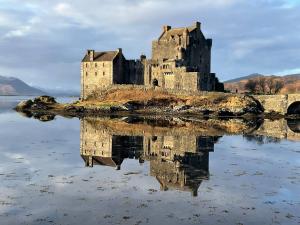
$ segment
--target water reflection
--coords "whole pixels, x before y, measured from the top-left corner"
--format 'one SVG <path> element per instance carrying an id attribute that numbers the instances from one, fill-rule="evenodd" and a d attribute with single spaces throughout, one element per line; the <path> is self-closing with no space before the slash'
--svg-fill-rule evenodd
<path id="1" fill-rule="evenodd" d="M 214 151 L 214 145 L 221 136 L 205 136 L 180 134 L 177 132 L 165 133 L 164 128 L 157 128 L 157 131 L 151 130 L 154 128 L 145 124 L 140 124 L 133 127 L 122 135 L 114 131 L 118 130 L 118 126 L 112 128 L 105 119 L 89 118 L 85 118 L 81 120 L 81 140 L 80 153 L 84 161 L 86 166 L 93 167 L 94 165 L 111 166 L 119 170 L 124 159 L 129 158 L 136 158 L 141 164 L 146 160 L 150 162 L 150 175 L 156 178 L 160 184 L 161 190 L 176 189 L 192 192 L 193 197 L 197 195 L 198 189 L 202 181 L 209 178 L 209 153 Z M 140 131 L 140 135 L 135 135 L 139 133 Z"/>
<path id="2" fill-rule="evenodd" d="M 156 178 L 160 185 L 161 190 L 165 191 L 171 189 L 190 191 L 194 197 L 197 195 L 198 189 L 202 181 L 209 178 L 209 153 L 214 151 L 214 144 L 225 134 L 238 134 L 242 133 L 248 141 L 255 142 L 259 145 L 269 143 L 279 143 L 282 138 L 286 138 L 295 139 L 299 138 L 298 134 L 291 131 L 288 127 L 285 120 L 271 121 L 266 121 L 261 125 L 254 121 L 250 122 L 238 120 L 203 120 L 190 122 L 174 118 L 170 119 L 148 119 L 137 117 L 113 118 L 99 118 L 87 117 L 81 119 L 80 146 L 80 153 L 87 167 L 92 167 L 95 165 L 110 166 L 120 170 L 123 161 L 128 158 L 135 159 L 141 163 L 149 160 L 150 166 L 150 175 Z"/>
<path id="3" fill-rule="evenodd" d="M 289 119 L 288 121 L 287 119 L 288 128 L 289 126 L 290 130 L 296 133 L 300 133 L 300 120 L 295 120 Z"/>

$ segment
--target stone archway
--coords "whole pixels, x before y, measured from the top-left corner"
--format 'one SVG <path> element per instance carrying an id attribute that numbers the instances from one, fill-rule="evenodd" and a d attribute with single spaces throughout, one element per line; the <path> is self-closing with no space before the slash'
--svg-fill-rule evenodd
<path id="1" fill-rule="evenodd" d="M 287 114 L 291 115 L 294 114 L 299 114 L 300 116 L 300 101 L 295 101 L 297 102 L 293 102 L 292 105 L 291 103 L 287 110 Z"/>

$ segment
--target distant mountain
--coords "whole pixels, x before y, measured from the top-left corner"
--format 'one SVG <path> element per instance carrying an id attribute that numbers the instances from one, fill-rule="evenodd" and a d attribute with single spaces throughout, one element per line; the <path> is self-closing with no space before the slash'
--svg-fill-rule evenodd
<path id="1" fill-rule="evenodd" d="M 247 81 L 251 79 L 257 79 L 262 76 L 267 77 L 272 77 L 278 80 L 280 80 L 284 83 L 284 87 L 283 88 L 280 92 L 281 94 L 294 93 L 300 93 L 300 74 L 295 74 L 282 76 L 268 75 L 264 75 L 255 73 L 247 76 L 237 78 L 230 80 L 224 82 L 224 86 L 226 90 L 230 90 L 231 92 L 235 92 L 237 89 L 239 93 L 242 93 L 246 91 L 244 87 Z"/>
<path id="2" fill-rule="evenodd" d="M 246 80 L 256 78 L 261 76 L 265 76 L 263 75 L 258 73 L 255 73 L 245 76 L 237 78 L 232 79 L 224 82 L 225 83 L 229 83 L 238 82 L 242 80 Z"/>
<path id="3" fill-rule="evenodd" d="M 59 97 L 79 97 L 80 95 L 80 91 L 78 90 L 68 89 L 70 90 L 66 89 L 63 89 L 65 90 L 58 88 L 54 89 L 50 89 L 38 87 L 35 87 L 47 93 L 52 96 Z"/>
<path id="4" fill-rule="evenodd" d="M 8 77 L 0 76 L 0 95 L 20 95 L 18 96 L 25 95 L 43 95 L 47 93 L 36 88 L 30 86 L 21 80 L 17 78 L 12 77 Z"/>

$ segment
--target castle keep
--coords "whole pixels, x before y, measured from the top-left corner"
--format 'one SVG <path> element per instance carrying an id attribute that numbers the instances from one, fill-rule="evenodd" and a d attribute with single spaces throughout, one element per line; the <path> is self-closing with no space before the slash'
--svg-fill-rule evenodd
<path id="1" fill-rule="evenodd" d="M 137 60 L 127 60 L 124 56 L 121 48 L 115 51 L 97 52 L 93 50 L 88 50 L 81 63 L 81 98 L 85 99 L 92 94 L 98 91 L 104 90 L 114 85 L 121 84 L 132 84 L 163 89 L 182 90 L 194 92 L 195 91 L 223 91 L 224 87 L 218 80 L 213 72 L 211 74 L 211 54 L 212 40 L 205 38 L 201 30 L 200 22 L 196 22 L 193 26 L 181 28 L 171 28 L 171 26 L 163 26 L 163 30 L 158 39 L 152 42 L 152 56 L 150 60 L 143 55 Z"/>

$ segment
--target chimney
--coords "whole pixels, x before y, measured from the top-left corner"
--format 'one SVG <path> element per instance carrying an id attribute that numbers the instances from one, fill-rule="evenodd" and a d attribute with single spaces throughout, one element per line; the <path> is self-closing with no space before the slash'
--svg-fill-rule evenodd
<path id="1" fill-rule="evenodd" d="M 94 59 L 94 55 L 95 51 L 93 50 L 87 50 L 87 54 L 89 57 L 90 61 L 93 61 Z"/>
<path id="2" fill-rule="evenodd" d="M 172 27 L 168 25 L 164 25 L 163 27 L 163 31 L 166 32 L 170 30 L 171 28 Z"/>
<path id="3" fill-rule="evenodd" d="M 197 29 L 198 30 L 202 29 L 201 28 L 201 23 L 197 21 L 196 23 L 195 21 L 195 26 Z"/>
<path id="4" fill-rule="evenodd" d="M 141 61 L 146 60 L 146 55 L 142 54 L 141 53 L 140 59 Z"/>
<path id="5" fill-rule="evenodd" d="M 118 53 L 122 54 L 122 48 L 118 48 L 117 51 Z"/>

